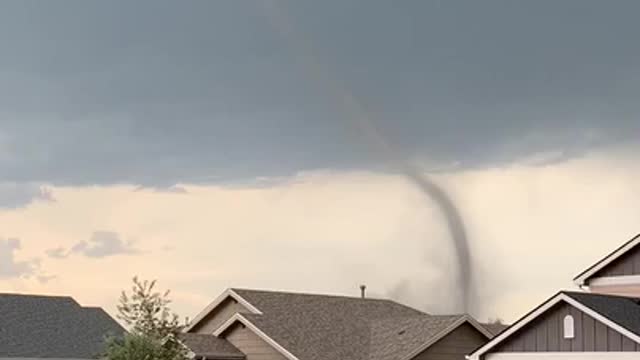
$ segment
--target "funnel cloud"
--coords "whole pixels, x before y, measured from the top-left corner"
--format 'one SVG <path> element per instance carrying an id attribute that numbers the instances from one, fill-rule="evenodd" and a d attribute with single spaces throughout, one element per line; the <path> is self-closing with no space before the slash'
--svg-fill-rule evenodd
<path id="1" fill-rule="evenodd" d="M 318 59 L 309 43 L 299 36 L 300 32 L 296 31 L 286 12 L 277 5 L 275 1 L 265 1 L 265 9 L 273 25 L 282 33 L 295 49 L 314 80 L 330 93 L 331 97 L 336 100 L 345 116 L 364 138 L 367 145 L 385 157 L 387 161 L 404 174 L 407 179 L 415 185 L 431 200 L 437 205 L 445 220 L 451 238 L 458 262 L 457 283 L 456 288 L 460 290 L 456 297 L 459 301 L 459 306 L 462 311 L 468 312 L 472 283 L 470 267 L 470 252 L 466 229 L 461 215 L 454 202 L 445 190 L 404 159 L 376 128 L 371 116 L 351 92 L 346 89 Z"/>

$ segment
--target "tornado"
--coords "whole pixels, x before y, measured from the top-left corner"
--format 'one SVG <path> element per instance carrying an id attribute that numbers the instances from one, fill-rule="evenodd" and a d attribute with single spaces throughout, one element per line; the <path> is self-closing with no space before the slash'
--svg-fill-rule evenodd
<path id="1" fill-rule="evenodd" d="M 376 127 L 372 117 L 365 108 L 348 89 L 335 78 L 325 65 L 320 62 L 309 43 L 303 39 L 300 32 L 296 30 L 293 23 L 284 9 L 278 6 L 282 3 L 274 0 L 265 0 L 261 3 L 270 22 L 292 47 L 313 80 L 329 93 L 336 103 L 336 108 L 360 133 L 369 147 L 380 155 L 394 168 L 401 173 L 437 206 L 445 221 L 455 254 L 458 269 L 455 283 L 458 293 L 454 295 L 463 312 L 468 312 L 473 288 L 471 269 L 471 257 L 467 233 L 463 219 L 455 203 L 446 191 L 427 176 L 417 167 L 405 160 Z"/>

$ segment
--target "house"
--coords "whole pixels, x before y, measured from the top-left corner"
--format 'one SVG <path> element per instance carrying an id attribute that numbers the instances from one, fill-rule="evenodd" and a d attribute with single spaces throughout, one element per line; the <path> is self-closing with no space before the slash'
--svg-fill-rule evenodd
<path id="1" fill-rule="evenodd" d="M 573 281 L 583 291 L 561 291 L 530 312 L 491 340 L 468 356 L 469 360 L 559 360 L 586 359 L 621 360 L 640 359 L 640 235 L 635 237 L 581 273 Z"/>
<path id="2" fill-rule="evenodd" d="M 12 294 L 0 294 L 0 359 L 95 359 L 103 354 L 106 336 L 120 336 L 126 331 L 102 309 L 93 307 L 83 307 L 69 297 Z"/>
<path id="3" fill-rule="evenodd" d="M 182 340 L 196 359 L 223 360 L 426 360 L 432 359 L 447 360 L 462 360 L 466 354 L 489 340 L 494 335 L 468 315 L 453 315 L 441 316 L 431 315 L 389 300 L 365 298 L 240 289 L 228 289 L 194 318 L 183 334 Z"/>

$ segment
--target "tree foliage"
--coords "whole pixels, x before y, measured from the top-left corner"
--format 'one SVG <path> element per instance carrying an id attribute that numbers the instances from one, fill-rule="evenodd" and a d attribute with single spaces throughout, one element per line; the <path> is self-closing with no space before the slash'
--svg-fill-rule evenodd
<path id="1" fill-rule="evenodd" d="M 118 308 L 118 318 L 122 320 L 131 331 L 122 338 L 110 340 L 107 347 L 107 359 L 112 360 L 187 360 L 187 351 L 179 341 L 178 336 L 182 328 L 177 315 L 171 311 L 170 306 L 169 291 L 163 292 L 155 291 L 156 281 L 141 281 L 135 276 L 130 293 L 123 291 L 120 297 Z"/>

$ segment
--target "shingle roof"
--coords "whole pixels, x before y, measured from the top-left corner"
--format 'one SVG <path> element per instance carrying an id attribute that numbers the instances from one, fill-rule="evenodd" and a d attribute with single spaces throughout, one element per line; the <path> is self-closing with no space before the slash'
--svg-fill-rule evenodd
<path id="1" fill-rule="evenodd" d="M 640 336 L 640 299 L 636 298 L 611 295 L 564 291 L 563 293 L 591 309 L 596 312 L 628 330 Z"/>
<path id="2" fill-rule="evenodd" d="M 263 314 L 244 314 L 242 315 L 280 345 L 300 359 L 309 360 L 333 360 L 338 359 L 361 360 L 396 360 L 425 343 L 428 339 L 448 326 L 458 317 L 433 316 L 389 300 L 280 292 L 240 289 L 232 289 L 239 295 L 260 310 Z M 401 331 L 403 336 L 397 337 Z"/>
<path id="3" fill-rule="evenodd" d="M 203 357 L 210 360 L 217 359 L 223 359 L 227 360 L 232 359 L 244 359 L 245 355 L 228 341 L 208 334 L 184 333 L 180 335 L 180 341 L 194 353 L 198 359 Z"/>
<path id="4" fill-rule="evenodd" d="M 45 296 L 13 294 L 0 294 L 0 357 L 45 358 L 64 358 L 87 359 L 95 358 L 104 351 L 104 338 L 109 335 L 118 336 L 123 334 L 125 330 L 105 312 L 99 308 L 82 307 L 70 297 Z"/>
<path id="5" fill-rule="evenodd" d="M 464 315 L 439 316 L 427 315 L 421 316 L 386 319 L 371 322 L 371 350 L 369 360 L 400 360 L 405 358 L 412 352 L 428 342 L 435 336 L 447 328 L 452 325 Z"/>

